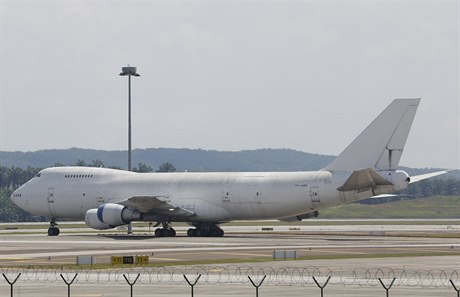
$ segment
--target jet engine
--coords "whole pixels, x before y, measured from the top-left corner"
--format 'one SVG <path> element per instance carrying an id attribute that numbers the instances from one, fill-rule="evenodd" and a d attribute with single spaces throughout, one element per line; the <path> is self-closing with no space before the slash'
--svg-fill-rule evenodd
<path id="1" fill-rule="evenodd" d="M 85 216 L 85 220 L 86 224 L 95 229 L 106 229 L 113 228 L 117 226 L 127 224 L 133 221 L 142 220 L 142 214 L 137 211 L 122 205 L 111 203 L 101 204 L 97 209 L 92 209 L 88 210 Z"/>
<path id="2" fill-rule="evenodd" d="M 100 221 L 99 220 L 97 216 L 97 209 L 91 209 L 87 211 L 85 215 L 85 223 L 90 227 L 94 229 L 103 230 L 112 228 L 112 226 L 107 225 Z"/>

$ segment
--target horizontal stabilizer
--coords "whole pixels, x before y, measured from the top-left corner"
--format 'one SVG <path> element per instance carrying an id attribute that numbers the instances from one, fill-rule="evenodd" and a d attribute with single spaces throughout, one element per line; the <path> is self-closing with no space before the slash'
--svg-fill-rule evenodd
<path id="1" fill-rule="evenodd" d="M 368 168 L 369 169 L 355 170 L 347 180 L 341 187 L 337 188 L 338 191 L 364 191 L 372 188 L 378 185 L 393 185 L 392 183 L 384 178 L 378 174 L 372 169 Z"/>
<path id="2" fill-rule="evenodd" d="M 195 213 L 186 209 L 176 206 L 167 201 L 163 201 L 161 196 L 136 196 L 127 199 L 118 203 L 118 204 L 126 206 L 136 210 L 144 214 L 147 214 L 168 217 L 190 217 L 195 215 Z"/>
<path id="3" fill-rule="evenodd" d="M 419 181 L 433 177 L 444 174 L 449 172 L 451 170 L 443 170 L 441 171 L 433 172 L 425 174 L 415 176 L 411 176 L 410 180 L 410 184 L 411 183 L 419 182 Z"/>

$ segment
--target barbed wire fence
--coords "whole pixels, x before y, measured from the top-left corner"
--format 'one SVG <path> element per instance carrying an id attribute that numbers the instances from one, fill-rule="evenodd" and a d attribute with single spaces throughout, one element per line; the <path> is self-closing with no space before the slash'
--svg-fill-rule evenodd
<path id="1" fill-rule="evenodd" d="M 130 284 L 132 297 L 132 286 L 163 284 L 183 285 L 187 279 L 197 280 L 194 285 L 247 284 L 250 279 L 252 283 L 267 286 L 309 286 L 314 285 L 321 289 L 321 293 L 326 285 L 369 287 L 382 286 L 388 293 L 391 287 L 434 288 L 448 288 L 460 294 L 460 268 L 454 268 L 435 270 L 419 270 L 391 268 L 386 267 L 346 269 L 314 266 L 304 267 L 287 267 L 277 268 L 266 266 L 232 265 L 221 265 L 207 266 L 178 266 L 117 268 L 96 269 L 89 267 L 59 267 L 23 266 L 0 267 L 0 272 L 5 280 L 11 287 L 11 296 L 13 296 L 13 286 L 17 283 L 64 283 L 68 286 L 68 296 L 70 297 L 70 285 L 75 284 L 86 284 L 90 285 L 107 284 Z"/>

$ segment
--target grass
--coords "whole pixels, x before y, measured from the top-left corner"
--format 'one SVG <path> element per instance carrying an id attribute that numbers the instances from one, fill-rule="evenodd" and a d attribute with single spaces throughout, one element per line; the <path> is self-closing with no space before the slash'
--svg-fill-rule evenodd
<path id="1" fill-rule="evenodd" d="M 420 257 L 447 256 L 460 256 L 460 252 L 445 253 L 427 252 L 420 253 L 375 254 L 352 255 L 348 254 L 304 256 L 296 259 L 278 260 L 274 260 L 270 257 L 244 258 L 215 259 L 209 260 L 182 261 L 162 262 L 157 262 L 144 265 L 126 264 L 115 265 L 109 264 L 82 265 L 70 264 L 48 264 L 33 266 L 35 265 L 25 265 L 23 266 L 32 269 L 36 268 L 45 269 L 92 269 L 96 270 L 109 269 L 132 268 L 154 267 L 175 266 L 211 265 L 228 264 L 261 263 L 277 262 L 282 261 L 287 261 L 291 262 L 298 261 L 328 260 L 351 259 L 363 259 L 386 258 Z M 15 267 L 19 267 L 22 265 L 15 265 Z"/>
<path id="2" fill-rule="evenodd" d="M 327 218 L 360 219 L 364 218 L 385 219 L 433 219 L 460 218 L 460 196 L 434 196 L 434 197 L 405 200 L 373 205 L 369 205 L 353 203 L 330 208 L 320 212 L 321 218 Z"/>

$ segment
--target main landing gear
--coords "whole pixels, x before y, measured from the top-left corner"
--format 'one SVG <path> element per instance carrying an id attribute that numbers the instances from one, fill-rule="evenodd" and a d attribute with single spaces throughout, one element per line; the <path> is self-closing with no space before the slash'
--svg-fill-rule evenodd
<path id="1" fill-rule="evenodd" d="M 200 223 L 193 225 L 197 228 L 192 228 L 188 229 L 187 234 L 190 237 L 223 237 L 224 233 L 224 232 L 220 227 L 213 223 Z"/>
<path id="2" fill-rule="evenodd" d="M 48 236 L 58 236 L 60 232 L 59 228 L 55 227 L 58 225 L 55 218 L 51 218 L 50 222 L 50 226 L 48 230 Z"/>
<path id="3" fill-rule="evenodd" d="M 163 227 L 161 228 L 157 228 L 155 231 L 155 236 L 158 237 L 174 237 L 176 236 L 176 232 L 172 227 L 170 223 L 171 222 L 162 222 Z"/>

